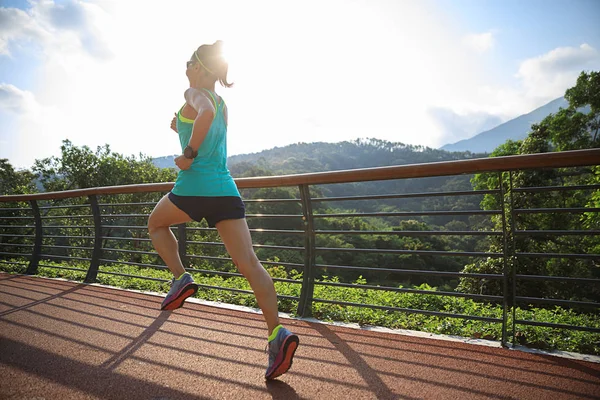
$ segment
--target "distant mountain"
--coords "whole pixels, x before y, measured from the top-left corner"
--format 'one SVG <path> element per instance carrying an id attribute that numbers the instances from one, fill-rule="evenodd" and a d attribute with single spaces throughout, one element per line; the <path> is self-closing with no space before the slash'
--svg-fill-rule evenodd
<path id="1" fill-rule="evenodd" d="M 370 138 L 333 143 L 316 142 L 312 143 L 298 143 L 280 147 L 276 147 L 255 153 L 235 155 L 228 158 L 228 165 L 234 177 L 247 176 L 248 169 L 253 168 L 253 173 L 259 173 L 261 169 L 274 174 L 287 174 L 328 171 L 396 165 L 425 163 L 473 158 L 483 156 L 465 152 L 453 152 L 421 146 L 411 145 Z M 161 168 L 176 168 L 174 159 L 177 155 L 152 158 L 153 164 Z"/>
<path id="2" fill-rule="evenodd" d="M 177 155 L 172 155 L 170 156 L 166 156 L 155 158 L 152 159 L 153 164 L 158 167 L 161 168 L 173 168 L 177 169 L 174 160 Z"/>
<path id="3" fill-rule="evenodd" d="M 477 156 L 468 152 L 452 152 L 421 146 L 408 145 L 377 139 L 370 138 L 334 143 L 317 142 L 313 143 L 298 143 L 282 147 L 277 147 L 256 153 L 231 156 L 227 161 L 233 176 L 244 176 L 244 169 L 251 165 L 268 170 L 276 174 L 287 174 L 329 171 L 397 165 L 425 163 L 473 158 Z"/>
<path id="4" fill-rule="evenodd" d="M 500 145 L 510 139 L 515 141 L 525 139 L 530 131 L 532 124 L 537 123 L 541 121 L 550 114 L 558 112 L 562 108 L 567 108 L 569 105 L 566 98 L 562 97 L 552 101 L 545 105 L 536 109 L 531 112 L 508 121 L 492 129 L 482 132 L 471 138 L 467 139 L 451 144 L 447 144 L 441 147 L 442 150 L 451 151 L 468 151 L 476 153 L 490 153 Z"/>

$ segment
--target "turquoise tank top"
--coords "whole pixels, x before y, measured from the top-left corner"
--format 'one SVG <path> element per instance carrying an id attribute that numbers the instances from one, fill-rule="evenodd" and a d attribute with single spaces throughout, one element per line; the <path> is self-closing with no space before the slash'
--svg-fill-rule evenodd
<path id="1" fill-rule="evenodd" d="M 217 105 L 216 96 L 209 90 L 203 89 L 209 94 L 215 109 L 215 115 L 206 137 L 198 150 L 198 155 L 194 160 L 188 170 L 180 170 L 172 191 L 175 195 L 186 196 L 203 196 L 207 197 L 228 196 L 241 196 L 227 166 L 227 152 L 226 139 L 227 127 L 224 116 L 224 109 L 225 105 L 223 100 Z M 182 107 L 178 113 L 176 124 L 182 150 L 187 146 L 191 137 L 194 121 L 181 116 Z"/>

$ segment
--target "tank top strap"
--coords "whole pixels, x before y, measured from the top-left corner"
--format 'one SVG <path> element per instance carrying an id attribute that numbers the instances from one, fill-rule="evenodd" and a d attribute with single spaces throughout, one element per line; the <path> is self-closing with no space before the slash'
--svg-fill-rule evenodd
<path id="1" fill-rule="evenodd" d="M 223 101 L 220 102 L 222 103 L 217 104 L 216 97 L 210 90 L 203 88 L 203 90 L 207 92 L 209 95 L 212 101 L 213 105 L 215 109 L 215 118 L 219 110 L 222 106 Z"/>

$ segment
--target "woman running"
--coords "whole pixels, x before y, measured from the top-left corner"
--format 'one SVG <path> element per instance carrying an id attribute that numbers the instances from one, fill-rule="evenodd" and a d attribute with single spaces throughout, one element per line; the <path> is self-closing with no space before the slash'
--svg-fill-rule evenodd
<path id="1" fill-rule="evenodd" d="M 222 42 L 218 41 L 211 45 L 202 45 L 193 53 L 187 64 L 186 73 L 190 86 L 184 93 L 185 103 L 173 119 L 170 127 L 178 133 L 183 154 L 174 159 L 180 169 L 173 189 L 158 202 L 148 219 L 148 229 L 153 245 L 174 276 L 171 288 L 161 306 L 161 310 L 173 310 L 181 307 L 186 299 L 196 293 L 198 288 L 190 274 L 186 272 L 179 257 L 177 241 L 169 226 L 205 219 L 210 227 L 215 227 L 234 263 L 250 284 L 267 324 L 269 361 L 265 375 L 265 379 L 273 379 L 286 372 L 290 367 L 300 338 L 280 325 L 276 292 L 271 278 L 254 253 L 250 233 L 245 217 L 245 207 L 235 183 L 226 165 L 227 158 L 226 141 L 228 111 L 223 99 L 214 92 L 217 79 L 224 88 L 233 86 L 227 80 L 228 65 L 222 55 Z"/>

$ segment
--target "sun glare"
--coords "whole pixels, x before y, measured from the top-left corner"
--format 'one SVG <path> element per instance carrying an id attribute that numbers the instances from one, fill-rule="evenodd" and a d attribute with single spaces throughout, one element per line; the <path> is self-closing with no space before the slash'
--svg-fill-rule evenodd
<path id="1" fill-rule="evenodd" d="M 224 59 L 228 64 L 229 68 L 229 72 L 233 78 L 239 77 L 238 73 L 246 74 L 249 73 L 252 68 L 252 63 L 248 63 L 247 46 L 244 46 L 241 42 L 234 40 L 227 40 L 226 37 L 223 41 L 223 50 L 222 54 Z"/>
<path id="2" fill-rule="evenodd" d="M 228 41 L 223 41 L 222 55 L 225 61 L 229 64 L 235 63 L 235 50 L 233 45 Z"/>

